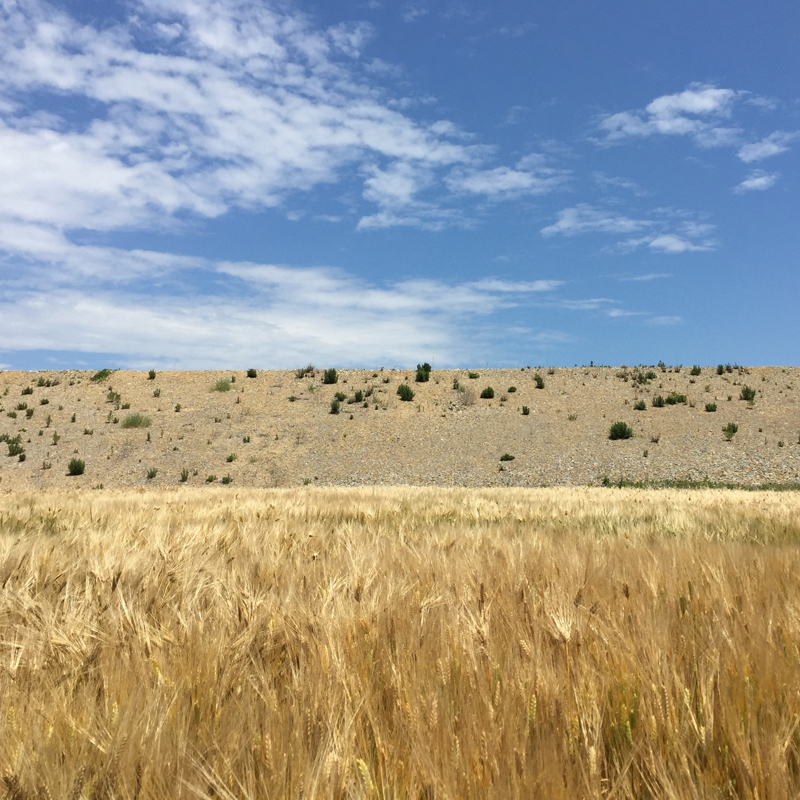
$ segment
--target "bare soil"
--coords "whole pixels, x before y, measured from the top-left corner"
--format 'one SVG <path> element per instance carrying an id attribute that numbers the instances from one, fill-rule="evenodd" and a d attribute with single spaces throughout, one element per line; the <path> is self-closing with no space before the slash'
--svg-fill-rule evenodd
<path id="1" fill-rule="evenodd" d="M 487 369 L 471 380 L 467 371 L 433 371 L 428 383 L 415 383 L 415 370 L 340 370 L 336 385 L 324 385 L 322 369 L 298 379 L 294 371 L 259 371 L 254 379 L 243 372 L 159 372 L 152 381 L 147 372 L 115 371 L 104 381 L 92 382 L 93 372 L 0 372 L 0 434 L 20 438 L 26 460 L 5 456 L 6 444 L 0 445 L 0 490 L 114 487 L 164 487 L 179 484 L 184 470 L 187 485 L 200 486 L 230 478 L 230 486 L 367 485 L 496 486 L 596 485 L 604 481 L 707 481 L 753 485 L 800 481 L 800 408 L 797 367 L 736 368 L 721 375 L 707 366 L 695 377 L 687 369 L 653 369 L 656 378 L 640 384 L 633 369 L 594 367 L 538 371 L 546 386 L 537 390 L 534 369 Z M 622 420 L 634 430 L 628 440 L 609 441 L 610 424 Z M 652 399 L 674 393 L 686 395 L 687 402 L 653 408 Z M 124 428 L 128 414 L 148 416 L 150 427 Z M 84 475 L 68 476 L 70 459 L 85 460 Z M 406 382 L 416 394 L 411 402 L 402 402 L 396 392 Z M 346 394 L 339 414 L 329 413 L 335 392 Z M 757 390 L 753 405 L 739 398 L 743 385 Z M 232 380 L 230 392 L 211 391 L 220 378 Z M 721 428 L 733 421 L 739 431 L 727 442 Z M 491 385 L 494 399 L 480 399 L 480 392 Z M 633 410 L 638 399 L 647 402 L 645 411 Z M 367 396 L 360 402 L 351 402 L 359 389 Z M 707 412 L 704 405 L 716 402 L 718 411 Z"/>

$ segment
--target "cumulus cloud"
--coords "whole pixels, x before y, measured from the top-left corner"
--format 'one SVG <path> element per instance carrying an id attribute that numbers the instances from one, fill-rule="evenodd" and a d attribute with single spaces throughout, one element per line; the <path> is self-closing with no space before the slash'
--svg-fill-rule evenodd
<path id="1" fill-rule="evenodd" d="M 600 232 L 607 233 L 630 233 L 644 229 L 653 225 L 652 221 L 634 219 L 586 204 L 580 204 L 574 207 L 564 209 L 557 214 L 557 221 L 541 230 L 542 236 L 549 237 L 557 235 L 573 236 L 581 234 Z"/>
<path id="2" fill-rule="evenodd" d="M 734 192 L 739 194 L 751 191 L 762 191 L 771 188 L 777 181 L 780 177 L 780 173 L 769 173 L 762 170 L 753 170 L 748 177 L 734 188 Z"/>

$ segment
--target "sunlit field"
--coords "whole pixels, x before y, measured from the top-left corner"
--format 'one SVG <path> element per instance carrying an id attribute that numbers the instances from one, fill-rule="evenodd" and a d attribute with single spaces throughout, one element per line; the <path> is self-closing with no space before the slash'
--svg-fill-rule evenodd
<path id="1" fill-rule="evenodd" d="M 800 494 L 788 493 L 642 491 L 611 489 L 474 490 L 392 489 L 231 491 L 186 489 L 158 492 L 15 493 L 0 498 L 0 786 L 9 798 L 412 798 L 794 798 L 800 794 Z"/>

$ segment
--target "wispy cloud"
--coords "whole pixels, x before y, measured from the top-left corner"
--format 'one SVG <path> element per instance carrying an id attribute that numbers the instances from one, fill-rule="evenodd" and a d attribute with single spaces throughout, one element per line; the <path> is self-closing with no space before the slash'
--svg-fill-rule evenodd
<path id="1" fill-rule="evenodd" d="M 514 169 L 502 166 L 492 169 L 455 169 L 446 179 L 446 183 L 452 191 L 476 194 L 481 194 L 493 199 L 504 199 L 526 194 L 537 195 L 546 194 L 563 187 L 570 177 L 569 171 L 546 166 L 546 158 L 538 154 L 532 154 L 519 161 Z"/>
<path id="2" fill-rule="evenodd" d="M 771 188 L 777 181 L 781 177 L 779 172 L 769 173 L 762 170 L 753 170 L 747 178 L 735 187 L 733 191 L 739 194 L 751 191 L 762 191 Z"/>
<path id="3" fill-rule="evenodd" d="M 404 22 L 409 23 L 415 22 L 416 20 L 429 14 L 429 9 L 425 6 L 414 4 L 408 4 L 403 11 L 402 18 Z"/>
<path id="4" fill-rule="evenodd" d="M 630 192 L 636 196 L 646 196 L 648 193 L 643 190 L 635 181 L 625 178 L 617 176 L 608 176 L 601 172 L 593 172 L 591 176 L 596 185 L 603 189 L 623 189 Z"/>
<path id="5" fill-rule="evenodd" d="M 730 117 L 733 105 L 740 93 L 730 89 L 721 89 L 709 84 L 693 83 L 683 92 L 658 97 L 642 110 L 626 111 L 608 115 L 601 119 L 598 126 L 604 137 L 603 142 L 612 143 L 632 137 L 642 137 L 654 135 L 689 135 L 701 146 L 712 147 L 729 145 L 739 140 L 741 130 L 730 127 L 720 123 Z"/>
<path id="6" fill-rule="evenodd" d="M 769 157 L 783 153 L 789 150 L 788 144 L 800 136 L 798 132 L 777 131 L 759 141 L 743 145 L 738 152 L 738 157 L 746 163 L 762 160 Z"/>
<path id="7" fill-rule="evenodd" d="M 678 253 L 711 250 L 717 245 L 710 235 L 714 226 L 678 218 L 682 215 L 670 209 L 656 209 L 651 219 L 634 219 L 607 209 L 583 204 L 558 211 L 556 222 L 542 229 L 541 234 L 546 237 L 561 235 L 569 237 L 593 233 L 614 234 L 642 233 L 619 242 L 612 248 L 620 252 L 630 252 L 644 246 L 655 252 Z"/>

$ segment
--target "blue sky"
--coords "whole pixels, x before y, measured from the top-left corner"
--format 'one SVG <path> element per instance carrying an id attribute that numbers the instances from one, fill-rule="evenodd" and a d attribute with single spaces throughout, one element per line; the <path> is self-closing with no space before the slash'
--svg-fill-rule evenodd
<path id="1" fill-rule="evenodd" d="M 4 368 L 286 368 L 306 364 L 373 367 L 406 366 L 425 360 L 438 367 L 656 363 L 798 364 L 800 277 L 800 158 L 800 7 L 796 3 L 708 2 L 454 2 L 167 0 L 0 0 L 0 364 Z"/>

